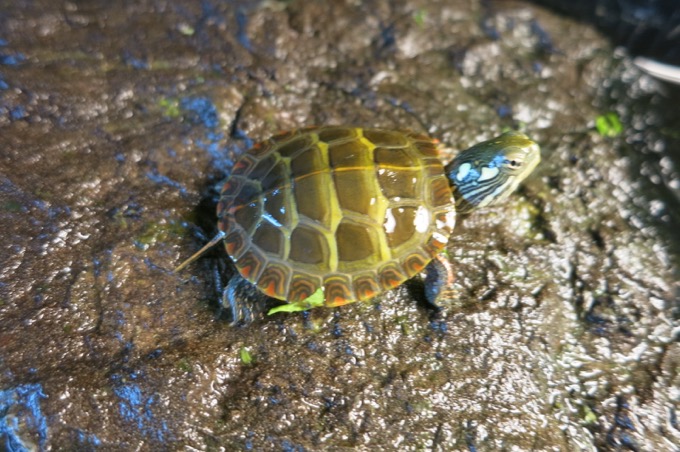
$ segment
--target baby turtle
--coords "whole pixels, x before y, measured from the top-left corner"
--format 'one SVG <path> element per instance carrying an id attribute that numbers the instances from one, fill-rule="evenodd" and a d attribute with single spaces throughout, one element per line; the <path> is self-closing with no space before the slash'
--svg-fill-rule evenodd
<path id="1" fill-rule="evenodd" d="M 540 159 L 539 146 L 522 133 L 511 131 L 463 151 L 445 167 L 439 159 L 439 146 L 436 140 L 415 132 L 340 126 L 305 128 L 277 135 L 254 146 L 237 161 L 229 178 L 223 186 L 217 209 L 219 233 L 212 241 L 178 267 L 179 271 L 216 243 L 222 240 L 239 273 L 229 281 L 222 298 L 232 309 L 235 322 L 247 314 L 239 308 L 238 287 L 254 286 L 267 296 L 288 302 L 270 312 L 303 310 L 318 306 L 332 307 L 373 298 L 426 270 L 426 298 L 435 305 L 445 292 L 441 289 L 453 280 L 449 259 L 442 255 L 455 224 L 456 213 L 466 214 L 475 208 L 496 204 L 505 199 L 536 167 Z"/>

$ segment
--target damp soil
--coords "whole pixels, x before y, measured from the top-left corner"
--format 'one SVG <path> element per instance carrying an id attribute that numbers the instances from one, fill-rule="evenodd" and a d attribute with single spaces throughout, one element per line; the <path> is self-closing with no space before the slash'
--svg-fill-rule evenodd
<path id="1" fill-rule="evenodd" d="M 109 2 L 1 1 L 0 28 L 0 439 L 9 450 L 331 450 L 380 448 L 394 450 L 671 450 L 680 443 L 677 418 L 680 357 L 678 349 L 680 206 L 680 89 L 640 73 L 624 50 L 617 49 L 593 27 L 526 2 L 368 1 L 159 2 L 143 0 L 122 6 Z M 215 249 L 178 275 L 171 270 L 200 247 L 215 231 L 215 193 L 236 159 L 253 143 L 278 131 L 316 124 L 347 124 L 419 130 L 460 150 L 510 128 L 523 130 L 542 145 L 542 164 L 505 205 L 478 213 L 460 222 L 447 250 L 455 266 L 457 298 L 440 313 L 428 308 L 405 285 L 370 302 L 302 313 L 260 316 L 250 325 L 233 327 L 219 305 L 219 289 L 232 272 L 223 249 Z"/>

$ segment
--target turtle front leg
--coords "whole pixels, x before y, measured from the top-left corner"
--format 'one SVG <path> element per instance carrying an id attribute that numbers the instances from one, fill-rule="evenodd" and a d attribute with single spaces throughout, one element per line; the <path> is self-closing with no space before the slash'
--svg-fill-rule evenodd
<path id="1" fill-rule="evenodd" d="M 452 300 L 456 298 L 456 292 L 453 286 L 455 279 L 453 266 L 444 253 L 436 256 L 425 268 L 425 297 L 430 304 L 438 308 L 450 305 Z"/>

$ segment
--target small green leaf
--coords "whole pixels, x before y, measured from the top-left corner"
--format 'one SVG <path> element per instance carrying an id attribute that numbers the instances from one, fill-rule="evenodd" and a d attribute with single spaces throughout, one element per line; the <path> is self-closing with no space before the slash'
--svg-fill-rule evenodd
<path id="1" fill-rule="evenodd" d="M 304 300 L 294 303 L 290 303 L 281 305 L 273 308 L 269 310 L 267 315 L 271 315 L 280 312 L 295 312 L 304 311 L 316 307 L 323 306 L 324 302 L 324 296 L 323 289 L 320 288 L 314 293 Z"/>
<path id="2" fill-rule="evenodd" d="M 22 210 L 22 206 L 23 205 L 18 202 L 10 200 L 10 201 L 5 202 L 2 206 L 2 210 L 8 211 L 11 212 L 19 212 Z"/>
<path id="3" fill-rule="evenodd" d="M 241 347 L 240 351 L 239 352 L 242 363 L 246 365 L 250 365 L 253 361 L 252 355 L 250 353 L 246 347 Z"/>
<path id="4" fill-rule="evenodd" d="M 584 420 L 586 424 L 594 424 L 596 423 L 598 419 L 596 413 L 594 413 L 588 406 L 584 406 Z"/>
<path id="5" fill-rule="evenodd" d="M 178 25 L 178 29 L 180 33 L 186 36 L 191 36 L 195 33 L 195 29 L 190 25 L 186 23 L 182 23 Z"/>
<path id="6" fill-rule="evenodd" d="M 163 115 L 169 118 L 177 118 L 180 116 L 179 101 L 173 98 L 163 98 L 158 101 L 158 105 L 162 110 Z"/>
<path id="7" fill-rule="evenodd" d="M 597 117 L 595 122 L 598 133 L 603 136 L 608 137 L 615 137 L 622 133 L 623 127 L 621 123 L 617 114 L 612 112 L 604 114 Z"/>
<path id="8" fill-rule="evenodd" d="M 181 370 L 188 373 L 192 372 L 192 367 L 189 361 L 185 358 L 181 358 L 177 363 L 177 367 Z"/>
<path id="9" fill-rule="evenodd" d="M 427 15 L 427 11 L 423 9 L 419 9 L 414 12 L 413 17 L 413 18 L 415 22 L 419 27 L 423 27 L 424 23 L 425 23 L 425 19 Z"/>

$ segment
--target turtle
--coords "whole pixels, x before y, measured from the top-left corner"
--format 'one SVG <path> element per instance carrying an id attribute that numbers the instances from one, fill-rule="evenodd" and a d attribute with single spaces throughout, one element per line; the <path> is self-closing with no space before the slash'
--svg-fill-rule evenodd
<path id="1" fill-rule="evenodd" d="M 255 145 L 238 159 L 222 188 L 217 206 L 218 233 L 210 242 L 174 270 L 180 271 L 217 243 L 223 243 L 238 272 L 229 281 L 223 293 L 223 303 L 230 306 L 234 323 L 249 316 L 240 301 L 243 290 L 286 302 L 268 312 L 307 310 L 319 306 L 333 307 L 371 299 L 415 277 L 425 275 L 425 296 L 432 305 L 441 306 L 449 292 L 443 289 L 453 281 L 453 269 L 444 251 L 456 223 L 456 215 L 465 216 L 475 209 L 500 203 L 533 171 L 540 161 L 540 147 L 522 132 L 508 131 L 493 139 L 479 143 L 460 153 L 445 166 L 440 159 L 440 142 L 419 132 L 349 126 L 316 126 L 281 133 Z"/>

